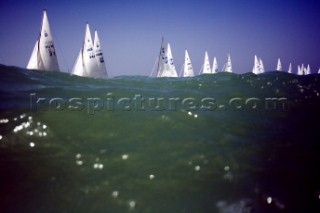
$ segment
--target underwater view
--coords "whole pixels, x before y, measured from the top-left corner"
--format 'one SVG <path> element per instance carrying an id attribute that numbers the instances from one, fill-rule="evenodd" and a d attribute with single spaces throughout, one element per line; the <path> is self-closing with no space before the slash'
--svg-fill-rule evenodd
<path id="1" fill-rule="evenodd" d="M 176 212 L 258 213 L 273 212 L 320 212 L 320 139 L 319 132 L 320 104 L 320 74 L 300 76 L 283 72 L 267 72 L 259 75 L 227 73 L 207 74 L 189 78 L 152 78 L 141 76 L 123 76 L 106 79 L 85 78 L 64 73 L 35 71 L 0 65 L 0 212 L 10 213 L 71 212 L 149 212 L 153 213 Z"/>

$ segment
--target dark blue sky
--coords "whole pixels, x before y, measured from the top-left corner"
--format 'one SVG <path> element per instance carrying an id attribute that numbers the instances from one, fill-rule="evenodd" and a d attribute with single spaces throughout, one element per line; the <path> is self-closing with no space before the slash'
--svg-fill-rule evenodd
<path id="1" fill-rule="evenodd" d="M 310 64 L 312 72 L 317 72 L 320 66 L 320 0 L 293 0 L 289 1 L 269 0 L 170 0 L 153 1 L 149 0 L 32 0 L 28 1 L 16 0 L 7 0 L 0 3 L 0 63 L 10 65 L 25 67 L 28 61 L 39 32 L 43 8 L 46 8 L 53 34 L 60 67 L 65 72 L 72 69 L 73 65 L 83 41 L 85 24 L 88 20 L 92 32 L 97 27 L 102 45 L 108 72 L 110 76 L 126 75 L 149 75 L 158 55 L 162 36 L 170 43 L 177 71 L 180 71 L 184 57 L 184 50 L 187 49 L 196 72 L 199 71 L 203 62 L 204 52 L 208 51 L 211 65 L 214 55 L 218 60 L 220 70 L 226 59 L 227 53 L 230 52 L 235 73 L 251 72 L 255 53 L 262 58 L 267 70 L 275 70 L 277 58 L 281 58 L 283 67 L 287 70 L 289 61 L 293 63 L 294 73 L 298 64 Z"/>

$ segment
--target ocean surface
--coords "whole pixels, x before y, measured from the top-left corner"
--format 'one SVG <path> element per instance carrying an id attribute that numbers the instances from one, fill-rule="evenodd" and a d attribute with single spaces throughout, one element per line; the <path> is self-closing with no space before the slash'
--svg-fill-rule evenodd
<path id="1" fill-rule="evenodd" d="M 215 212 L 219 213 L 320 212 L 320 75 L 299 76 L 282 72 L 269 72 L 257 76 L 250 73 L 242 74 L 224 73 L 197 76 L 192 78 L 162 78 L 158 79 L 140 76 L 122 76 L 104 80 L 84 78 L 63 73 L 32 71 L 20 68 L 0 65 L 0 212 L 9 213 L 103 212 L 172 213 L 184 212 L 193 213 Z"/>

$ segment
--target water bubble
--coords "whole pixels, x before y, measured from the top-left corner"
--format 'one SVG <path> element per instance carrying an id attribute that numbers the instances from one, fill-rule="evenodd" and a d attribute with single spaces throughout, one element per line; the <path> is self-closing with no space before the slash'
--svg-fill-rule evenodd
<path id="1" fill-rule="evenodd" d="M 267 199 L 267 203 L 270 204 L 272 203 L 272 197 L 268 197 Z"/>
<path id="2" fill-rule="evenodd" d="M 77 159 L 81 158 L 81 154 L 79 153 L 77 153 L 76 156 Z"/>
<path id="3" fill-rule="evenodd" d="M 229 166 L 225 166 L 224 169 L 225 171 L 229 171 L 230 169 L 230 167 Z"/>
<path id="4" fill-rule="evenodd" d="M 22 119 L 26 117 L 26 114 L 21 114 L 20 117 L 20 119 Z"/>
<path id="5" fill-rule="evenodd" d="M 102 170 L 104 166 L 103 164 L 99 164 L 98 167 L 101 171 Z"/>
<path id="6" fill-rule="evenodd" d="M 2 140 L 3 136 L 1 134 L 0 136 L 0 140 Z"/>
<path id="7" fill-rule="evenodd" d="M 194 118 L 197 118 L 199 116 L 196 114 L 195 113 Z"/>
<path id="8" fill-rule="evenodd" d="M 200 166 L 198 165 L 194 167 L 195 171 L 200 171 Z"/>
<path id="9" fill-rule="evenodd" d="M 188 114 L 189 115 L 191 116 L 192 114 L 193 113 L 189 111 Z"/>
<path id="10" fill-rule="evenodd" d="M 149 177 L 150 180 L 154 179 L 156 177 L 152 174 L 150 174 Z"/>
<path id="11" fill-rule="evenodd" d="M 5 119 L 7 118 L 3 119 L 0 119 L 0 123 L 8 123 L 9 121 L 9 119 Z"/>
<path id="12" fill-rule="evenodd" d="M 44 123 L 42 126 L 43 129 L 46 129 L 47 127 Z"/>
<path id="13" fill-rule="evenodd" d="M 99 165 L 100 164 L 95 163 L 93 166 L 94 169 L 98 169 Z"/>
<path id="14" fill-rule="evenodd" d="M 83 165 L 83 161 L 79 160 L 78 161 L 77 159 L 76 164 L 80 166 Z"/>
<path id="15" fill-rule="evenodd" d="M 47 136 L 47 133 L 45 132 L 43 132 L 43 136 Z"/>
<path id="16" fill-rule="evenodd" d="M 130 209 L 131 210 L 133 210 L 135 208 L 136 204 L 136 202 L 132 200 L 128 202 Z"/>
<path id="17" fill-rule="evenodd" d="M 35 143 L 34 142 L 30 142 L 29 145 L 32 149 L 35 145 Z"/>
<path id="18" fill-rule="evenodd" d="M 117 191 L 113 191 L 112 193 L 112 197 L 117 198 L 119 196 L 119 192 Z"/>
<path id="19" fill-rule="evenodd" d="M 31 121 L 32 119 L 31 115 L 30 117 L 29 115 L 28 120 Z"/>
<path id="20" fill-rule="evenodd" d="M 128 154 L 123 154 L 122 156 L 122 160 L 127 160 L 129 156 Z"/>

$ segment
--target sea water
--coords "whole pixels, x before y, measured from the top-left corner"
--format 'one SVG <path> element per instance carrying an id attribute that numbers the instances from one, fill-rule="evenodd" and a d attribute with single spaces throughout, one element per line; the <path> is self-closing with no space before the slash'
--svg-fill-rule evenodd
<path id="1" fill-rule="evenodd" d="M 318 212 L 320 208 L 319 126 L 320 110 L 320 75 L 298 76 L 281 72 L 271 72 L 259 75 L 223 73 L 186 78 L 151 78 L 139 76 L 123 76 L 104 80 L 78 77 L 63 73 L 32 71 L 14 67 L 0 66 L 0 212 L 193 212 L 219 212 L 223 213 L 266 212 Z"/>

